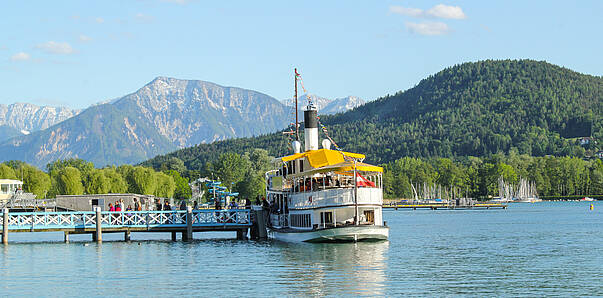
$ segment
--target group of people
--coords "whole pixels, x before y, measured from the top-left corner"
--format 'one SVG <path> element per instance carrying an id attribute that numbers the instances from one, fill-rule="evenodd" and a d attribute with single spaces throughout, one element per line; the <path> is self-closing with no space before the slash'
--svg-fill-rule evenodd
<path id="1" fill-rule="evenodd" d="M 162 204 L 160 199 L 157 199 L 156 202 L 156 210 L 159 211 L 168 211 L 172 210 L 172 206 L 170 204 L 168 199 L 164 200 L 164 204 Z"/>
<path id="2" fill-rule="evenodd" d="M 134 203 L 134 209 L 130 203 L 124 210 L 125 203 L 124 205 L 123 199 L 118 199 L 113 206 L 112 202 L 108 204 L 109 211 L 117 212 L 124 211 L 142 211 L 142 207 L 139 201 L 135 198 L 133 199 Z"/>
<path id="3" fill-rule="evenodd" d="M 239 209 L 239 204 L 235 201 L 237 200 L 231 200 L 229 204 L 226 207 L 229 209 Z M 216 198 L 214 208 L 217 210 L 221 210 L 222 208 L 221 200 Z M 246 209 L 250 209 L 251 207 L 251 200 L 248 199 L 248 198 L 244 198 L 245 202 L 244 208 Z"/>
<path id="4" fill-rule="evenodd" d="M 109 211 L 115 212 L 126 211 L 142 211 L 142 206 L 140 202 L 135 198 L 133 199 L 134 204 L 133 208 L 131 204 L 124 208 L 125 205 L 123 199 L 119 199 L 113 203 L 108 203 L 108 207 Z M 186 210 L 187 210 L 187 204 L 185 200 L 181 201 L 178 207 L 171 205 L 169 199 L 164 199 L 163 204 L 160 199 L 156 199 L 154 207 L 156 211 Z M 239 205 L 234 199 L 225 207 L 228 209 L 238 209 Z M 220 200 L 216 200 L 215 205 L 215 209 L 219 210 L 224 208 L 223 207 Z M 245 208 L 250 210 L 251 203 L 250 199 L 245 199 Z M 200 210 L 199 205 L 197 201 L 194 201 L 192 209 L 195 210 Z"/>

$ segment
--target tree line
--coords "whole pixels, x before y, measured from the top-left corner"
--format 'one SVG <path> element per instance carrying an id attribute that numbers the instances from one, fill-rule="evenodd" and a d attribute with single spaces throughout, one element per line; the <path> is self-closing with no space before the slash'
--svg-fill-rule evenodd
<path id="1" fill-rule="evenodd" d="M 125 165 L 96 169 L 92 163 L 79 159 L 58 160 L 47 165 L 47 173 L 23 162 L 13 161 L 0 164 L 0 178 L 9 179 L 23 179 L 24 191 L 36 194 L 38 198 L 53 197 L 60 194 L 64 195 L 118 193 L 135 193 L 182 199 L 191 199 L 190 181 L 203 177 L 221 181 L 232 192 L 240 192 L 240 197 L 253 199 L 264 194 L 265 184 L 264 173 L 271 168 L 271 157 L 267 150 L 255 148 L 242 154 L 231 152 L 220 153 L 214 160 L 209 161 L 199 170 L 188 169 L 183 161 L 176 157 L 167 158 L 155 168 L 140 166 Z M 498 180 L 500 176 L 508 183 L 517 184 L 521 178 L 534 182 L 540 196 L 603 195 L 603 163 L 600 159 L 592 160 L 585 160 L 575 157 L 556 157 L 552 156 L 534 157 L 513 151 L 508 154 L 495 154 L 485 158 L 471 156 L 452 159 L 448 158 L 426 158 L 404 157 L 381 165 L 384 169 L 384 197 L 389 198 L 413 198 L 423 187 L 436 185 L 449 196 L 466 196 L 483 199 L 498 195 Z"/>
<path id="2" fill-rule="evenodd" d="M 159 197 L 185 199 L 191 198 L 191 190 L 188 184 L 188 178 L 182 177 L 178 171 L 170 168 L 157 171 L 151 168 L 139 166 L 125 165 L 100 168 L 95 168 L 93 163 L 80 159 L 67 159 L 56 161 L 47 165 L 47 173 L 22 161 L 10 161 L 0 164 L 0 179 L 15 179 L 23 181 L 23 191 L 33 193 L 39 198 L 53 198 L 59 195 L 103 194 L 112 193 L 130 193 L 152 195 Z"/>
<path id="3" fill-rule="evenodd" d="M 18 179 L 24 182 L 23 191 L 33 193 L 39 198 L 52 198 L 58 195 L 102 194 L 113 193 L 130 193 L 152 195 L 159 197 L 182 199 L 191 199 L 190 181 L 203 177 L 223 181 L 222 185 L 227 187 L 230 192 L 239 192 L 241 198 L 248 198 L 253 199 L 262 194 L 265 188 L 264 174 L 270 167 L 270 157 L 267 151 L 262 149 L 254 149 L 242 154 L 228 152 L 220 154 L 215 160 L 206 163 L 202 170 L 190 170 L 186 168 L 183 161 L 176 157 L 168 158 L 155 168 L 143 166 L 124 165 L 101 168 L 95 168 L 93 163 L 80 159 L 72 159 L 58 160 L 47 165 L 45 172 L 33 166 L 21 161 L 11 161 L 0 164 L 0 179 Z"/>
<path id="4" fill-rule="evenodd" d="M 499 195 L 499 177 L 511 184 L 517 184 L 521 178 L 534 182 L 540 196 L 603 195 L 603 163 L 600 159 L 594 160 L 585 160 L 574 157 L 556 157 L 552 156 L 534 157 L 512 152 L 508 155 L 498 154 L 486 158 L 470 157 L 464 157 L 456 159 L 442 158 L 420 159 L 422 158 L 404 157 L 383 165 L 384 169 L 384 197 L 389 198 L 414 198 L 416 191 L 425 185 L 429 186 L 436 185 L 449 197 L 454 193 L 456 197 L 468 197 L 484 199 Z"/>

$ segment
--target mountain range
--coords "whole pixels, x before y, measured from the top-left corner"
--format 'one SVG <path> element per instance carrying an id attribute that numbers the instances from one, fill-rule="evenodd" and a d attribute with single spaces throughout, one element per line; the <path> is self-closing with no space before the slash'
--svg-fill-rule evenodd
<path id="1" fill-rule="evenodd" d="M 158 77 L 132 94 L 90 107 L 82 111 L 63 108 L 38 107 L 27 104 L 13 104 L 0 111 L 4 125 L 0 127 L 0 160 L 22 160 L 40 167 L 57 159 L 76 157 L 91 161 L 98 166 L 140 162 L 154 156 L 188 146 L 239 137 L 255 136 L 269 133 L 285 128 L 291 120 L 290 108 L 272 97 L 259 92 L 233 87 L 226 87 L 200 80 L 183 80 L 165 77 Z M 331 101 L 324 99 L 330 113 L 336 113 L 356 104 L 362 101 L 355 96 Z M 330 101 L 336 104 L 329 107 Z"/>
<path id="2" fill-rule="evenodd" d="M 30 103 L 16 103 L 8 105 L 0 104 L 0 141 L 2 141 L 15 136 L 26 135 L 32 132 L 45 129 L 57 123 L 61 122 L 78 114 L 82 110 L 73 109 L 62 107 L 38 106 Z"/>
<path id="3" fill-rule="evenodd" d="M 298 97 L 298 110 L 302 112 L 310 100 L 317 107 L 319 115 L 331 115 L 347 111 L 366 103 L 363 99 L 355 96 L 349 96 L 342 98 L 337 98 L 333 100 L 312 94 L 303 94 Z M 281 101 L 285 105 L 292 107 L 294 106 L 294 101 L 292 98 Z"/>
<path id="4" fill-rule="evenodd" d="M 422 80 L 413 88 L 380 98 L 346 112 L 330 116 L 322 116 L 321 121 L 328 129 L 329 135 L 342 150 L 366 154 L 366 162 L 377 164 L 391 162 L 405 156 L 416 157 L 445 157 L 490 156 L 494 154 L 511 152 L 536 156 L 546 155 L 588 157 L 598 148 L 583 147 L 576 138 L 583 137 L 592 137 L 596 140 L 603 140 L 603 78 L 580 73 L 542 61 L 524 60 L 488 60 L 459 64 L 445 69 Z M 154 158 L 142 164 L 158 168 L 172 157 L 181 158 L 189 170 L 205 171 L 206 163 L 217 159 L 220 153 L 233 152 L 241 154 L 254 148 L 264 148 L 273 156 L 280 156 L 292 153 L 289 143 L 280 132 L 257 137 L 228 140 L 198 145 Z"/>

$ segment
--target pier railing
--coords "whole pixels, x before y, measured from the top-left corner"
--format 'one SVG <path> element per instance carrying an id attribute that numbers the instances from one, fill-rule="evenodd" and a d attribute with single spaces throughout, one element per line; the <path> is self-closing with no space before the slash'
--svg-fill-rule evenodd
<path id="1" fill-rule="evenodd" d="M 8 230 L 17 230 L 30 229 L 31 231 L 40 230 L 83 229 L 96 227 L 97 219 L 96 213 L 91 211 L 83 212 L 8 212 Z M 141 211 L 101 212 L 100 220 L 102 228 L 151 228 L 162 227 L 187 228 L 187 210 L 182 211 Z M 216 227 L 239 226 L 251 226 L 250 210 L 244 209 L 232 209 L 228 210 L 192 210 L 192 227 Z M 0 221 L 0 226 L 3 226 L 3 221 Z"/>
<path id="2" fill-rule="evenodd" d="M 4 208 L 19 209 L 37 209 L 56 208 L 56 199 L 36 199 L 34 195 L 20 194 L 15 194 L 10 199 L 0 202 L 0 209 Z"/>

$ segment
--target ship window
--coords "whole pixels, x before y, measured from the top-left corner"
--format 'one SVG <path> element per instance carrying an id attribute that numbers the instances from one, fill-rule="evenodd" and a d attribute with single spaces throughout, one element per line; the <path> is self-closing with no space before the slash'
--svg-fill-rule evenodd
<path id="1" fill-rule="evenodd" d="M 311 227 L 310 214 L 294 214 L 290 215 L 291 225 L 291 226 L 298 227 Z"/>
<path id="2" fill-rule="evenodd" d="M 294 161 L 291 162 L 292 166 L 292 172 L 295 173 L 296 173 L 296 162 Z"/>
<path id="3" fill-rule="evenodd" d="M 331 212 L 321 212 L 321 224 L 332 224 L 333 222 L 333 213 Z"/>
<path id="4" fill-rule="evenodd" d="M 374 210 L 366 210 L 362 213 L 364 213 L 364 215 L 366 222 L 373 224 L 374 224 Z"/>
<path id="5" fill-rule="evenodd" d="M 300 166 L 299 164 L 299 172 L 303 172 L 304 171 L 303 166 L 303 159 L 300 159 L 299 162 Z"/>

